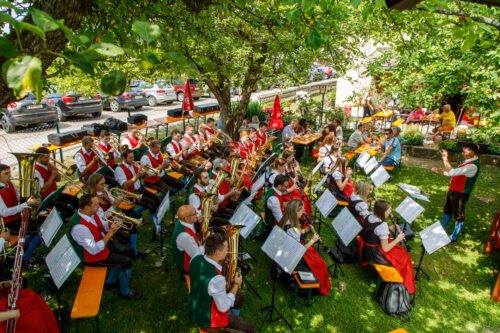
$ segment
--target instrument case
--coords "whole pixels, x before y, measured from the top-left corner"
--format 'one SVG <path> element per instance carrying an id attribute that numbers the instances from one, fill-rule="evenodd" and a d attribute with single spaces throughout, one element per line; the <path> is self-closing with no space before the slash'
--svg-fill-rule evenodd
<path id="1" fill-rule="evenodd" d="M 122 132 L 127 130 L 129 128 L 128 127 L 127 123 L 112 117 L 107 119 L 106 119 L 104 123 L 104 126 L 106 126 L 108 130 L 113 131 L 118 131 Z"/>
<path id="2" fill-rule="evenodd" d="M 102 124 L 97 123 L 93 123 L 91 124 L 83 125 L 82 128 L 82 130 L 86 130 L 87 131 L 87 135 L 94 136 L 99 136 L 102 130 L 107 130 L 108 128 Z"/>
<path id="3" fill-rule="evenodd" d="M 195 106 L 194 111 L 194 112 L 199 113 L 205 113 L 215 111 L 219 111 L 220 109 L 219 104 L 217 103 L 205 103 L 207 104 L 202 104 Z"/>
<path id="4" fill-rule="evenodd" d="M 171 109 L 167 111 L 168 116 L 175 117 L 182 117 L 183 113 L 182 107 L 177 108 Z M 188 112 L 185 112 L 184 115 L 187 116 L 188 114 Z"/>
<path id="5" fill-rule="evenodd" d="M 85 130 L 74 130 L 66 132 L 50 134 L 48 136 L 48 140 L 50 144 L 57 146 L 61 146 L 68 143 L 80 140 L 85 136 L 87 135 L 87 131 Z"/>
<path id="6" fill-rule="evenodd" d="M 147 122 L 148 118 L 146 115 L 142 114 L 134 114 L 128 117 L 127 118 L 127 122 L 130 124 L 141 124 L 145 122 Z"/>

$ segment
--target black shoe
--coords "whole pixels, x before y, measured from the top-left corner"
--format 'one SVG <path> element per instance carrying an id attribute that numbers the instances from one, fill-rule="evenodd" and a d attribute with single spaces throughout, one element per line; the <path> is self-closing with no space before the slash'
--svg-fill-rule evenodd
<path id="1" fill-rule="evenodd" d="M 139 293 L 138 293 L 131 289 L 129 294 L 124 296 L 120 294 L 119 297 L 124 299 L 133 300 L 138 300 L 142 298 L 142 295 Z"/>
<path id="2" fill-rule="evenodd" d="M 104 290 L 110 290 L 114 289 L 119 288 L 119 281 L 118 281 L 114 283 L 105 283 L 104 288 Z"/>

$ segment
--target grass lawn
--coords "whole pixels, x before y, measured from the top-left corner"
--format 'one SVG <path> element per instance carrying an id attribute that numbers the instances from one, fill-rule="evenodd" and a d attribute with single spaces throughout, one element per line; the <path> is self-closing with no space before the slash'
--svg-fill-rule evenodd
<path id="1" fill-rule="evenodd" d="M 486 255 L 484 251 L 493 215 L 500 210 L 500 201 L 498 187 L 500 176 L 498 169 L 483 167 L 477 185 L 467 207 L 465 235 L 457 243 L 449 245 L 430 256 L 424 256 L 423 268 L 430 276 L 430 280 L 421 279 L 417 284 L 416 305 L 412 312 L 410 322 L 404 322 L 386 315 L 372 299 L 375 284 L 373 271 L 358 264 L 342 265 L 346 275 L 332 281 L 332 291 L 329 296 L 316 298 L 316 303 L 309 307 L 290 306 L 292 291 L 279 284 L 277 290 L 277 307 L 293 325 L 296 332 L 387 332 L 401 327 L 412 333 L 421 332 L 500 332 L 500 304 L 493 303 L 489 298 L 499 270 L 499 254 Z M 151 266 L 157 259 L 155 255 L 134 263 L 132 286 L 144 295 L 141 301 L 126 301 L 116 297 L 116 291 L 104 292 L 101 305 L 100 320 L 102 332 L 197 332 L 188 316 L 186 287 L 172 263 L 171 251 L 167 251 L 164 269 L 156 269 Z M 377 198 L 389 200 L 395 208 L 406 196 L 396 185 L 400 182 L 412 184 L 419 187 L 430 195 L 431 203 L 420 202 L 426 210 L 413 224 L 414 230 L 419 231 L 440 219 L 449 180 L 424 169 L 405 165 L 393 172 L 393 179 L 375 191 Z M 287 326 L 282 322 L 270 324 L 264 321 L 265 315 L 260 308 L 270 304 L 271 296 L 270 261 L 260 249 L 261 243 L 254 241 L 245 241 L 244 246 L 257 257 L 258 262 L 250 261 L 254 268 L 247 277 L 264 300 L 258 299 L 250 290 L 246 290 L 247 301 L 241 313 L 243 317 L 251 320 L 263 332 L 289 332 Z M 79 268 L 62 288 L 63 305 L 69 313 L 75 296 L 81 273 Z M 42 278 L 45 268 L 27 275 L 33 288 L 44 295 Z M 144 252 L 153 246 L 149 243 L 151 223 L 140 234 L 140 247 Z M 321 235 L 325 242 L 333 246 L 334 232 L 331 226 L 323 225 Z M 421 253 L 419 237 L 410 242 L 413 261 L 416 265 Z M 95 327 L 93 319 L 80 322 L 80 332 L 93 332 Z M 75 321 L 66 318 L 63 323 L 65 331 L 76 332 Z M 346 283 L 346 291 L 339 293 L 338 288 L 340 281 Z M 330 259 L 321 251 L 327 263 L 331 263 Z M 56 305 L 54 296 L 49 302 L 52 306 Z"/>

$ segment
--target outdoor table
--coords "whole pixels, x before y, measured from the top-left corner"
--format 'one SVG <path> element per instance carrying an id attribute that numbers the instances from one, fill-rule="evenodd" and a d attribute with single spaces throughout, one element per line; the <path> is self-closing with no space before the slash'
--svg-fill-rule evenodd
<path id="1" fill-rule="evenodd" d="M 308 164 L 307 163 L 307 156 L 309 149 L 309 145 L 313 144 L 315 141 L 319 140 L 322 136 L 322 134 L 318 133 L 314 133 L 316 134 L 312 134 L 301 137 L 294 137 L 291 141 L 292 143 L 305 146 L 305 151 L 303 157 L 304 165 Z"/>
<path id="2" fill-rule="evenodd" d="M 435 123 L 436 124 L 440 122 L 441 116 L 439 115 L 432 115 L 432 118 L 431 115 L 424 115 L 422 119 L 421 120 L 423 124 L 423 122 L 427 122 L 426 134 L 427 133 L 428 133 L 431 123 Z"/>
<path id="3" fill-rule="evenodd" d="M 71 147 L 76 145 L 81 144 L 82 140 L 80 139 L 75 141 L 69 142 L 60 146 L 54 145 L 47 143 L 34 145 L 27 148 L 29 150 L 34 152 L 35 151 L 40 147 L 44 147 L 48 149 L 52 153 L 53 159 L 56 159 L 56 151 L 59 150 L 60 152 L 60 159 L 62 164 L 63 162 L 62 148 L 66 148 Z M 94 139 L 98 138 L 94 136 L 88 136 Z"/>
<path id="4" fill-rule="evenodd" d="M 363 152 L 367 152 L 370 156 L 374 156 L 376 155 L 378 151 L 373 148 L 370 144 L 366 144 L 357 148 L 354 152 L 357 154 L 362 154 Z"/>
<path id="5" fill-rule="evenodd" d="M 198 120 L 200 117 L 204 117 L 204 122 L 206 122 L 207 116 L 212 115 L 214 115 L 220 113 L 220 110 L 216 110 L 214 111 L 213 111 L 202 113 L 193 112 L 193 117 L 195 120 L 195 125 L 197 128 L 198 124 Z"/>
<path id="6" fill-rule="evenodd" d="M 382 118 L 383 120 L 383 127 L 385 128 L 386 123 L 391 116 L 392 116 L 393 112 L 391 111 L 381 111 L 373 115 L 374 118 Z"/>

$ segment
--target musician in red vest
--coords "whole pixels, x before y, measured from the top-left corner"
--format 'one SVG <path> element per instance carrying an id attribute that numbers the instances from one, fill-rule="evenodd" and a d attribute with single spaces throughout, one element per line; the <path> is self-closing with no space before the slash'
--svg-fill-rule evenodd
<path id="1" fill-rule="evenodd" d="M 285 175 L 277 175 L 274 179 L 273 187 L 266 192 L 265 203 L 266 201 L 265 210 L 265 219 L 264 223 L 267 230 L 271 229 L 281 221 L 286 204 L 284 199 L 285 191 L 287 191 L 289 180 Z"/>
<path id="2" fill-rule="evenodd" d="M 96 152 L 101 156 L 101 160 L 105 160 L 110 168 L 114 170 L 117 166 L 117 162 L 120 158 L 120 154 L 118 150 L 117 152 L 114 147 L 110 144 L 111 138 L 111 133 L 107 130 L 102 130 L 100 134 L 100 140 L 98 144 L 97 143 L 97 148 Z"/>
<path id="3" fill-rule="evenodd" d="M 86 181 L 90 175 L 96 172 L 99 168 L 101 166 L 99 158 L 94 151 L 94 140 L 90 137 L 87 136 L 82 139 L 82 148 L 75 154 L 74 159 L 80 173 L 82 180 Z"/>
<path id="4" fill-rule="evenodd" d="M 194 127 L 192 124 L 188 123 L 185 127 L 185 133 L 182 142 L 183 147 L 187 150 L 187 156 L 186 158 L 188 159 L 197 155 L 201 155 L 202 151 L 201 148 L 201 144 L 198 140 L 197 142 L 195 135 L 194 137 Z"/>
<path id="5" fill-rule="evenodd" d="M 265 145 L 268 141 L 268 136 L 267 132 L 268 128 L 267 123 L 263 121 L 262 120 L 259 124 L 259 129 L 256 133 L 256 137 L 258 140 L 259 145 L 258 147 Z"/>
<path id="6" fill-rule="evenodd" d="M 184 205 L 178 208 L 177 215 L 178 219 L 175 224 L 172 239 L 173 258 L 174 262 L 183 274 L 189 274 L 189 266 L 191 259 L 198 255 L 204 255 L 204 247 L 199 242 L 196 233 L 194 225 L 198 220 L 196 210 L 191 205 Z"/>
<path id="7" fill-rule="evenodd" d="M 152 140 L 149 145 L 149 150 L 146 154 L 142 156 L 140 162 L 142 166 L 147 166 L 144 181 L 147 185 L 160 191 L 166 193 L 173 188 L 179 190 L 183 188 L 183 183 L 165 173 L 165 170 L 170 167 L 170 159 L 164 159 L 160 151 L 161 143 L 157 140 Z M 148 170 L 149 168 L 156 171 Z"/>
<path id="8" fill-rule="evenodd" d="M 189 166 L 185 164 L 185 161 L 188 157 L 188 151 L 189 147 L 186 146 L 184 147 L 181 141 L 181 132 L 176 129 L 171 132 L 172 141 L 167 145 L 166 150 L 172 160 L 181 164 L 181 168 L 176 168 L 177 171 L 186 174 L 191 175 L 195 170 Z M 184 171 L 183 168 L 187 168 Z"/>
<path id="9" fill-rule="evenodd" d="M 453 168 L 448 158 L 448 152 L 445 150 L 441 152 L 445 170 L 444 171 L 437 168 L 432 168 L 433 172 L 440 173 L 451 178 L 449 188 L 443 210 L 443 214 L 441 224 L 445 229 L 452 217 L 456 220 L 454 230 L 450 238 L 453 242 L 457 241 L 459 235 L 464 228 L 465 210 L 466 205 L 478 177 L 480 169 L 480 165 L 478 157 L 478 153 L 479 149 L 477 145 L 470 143 L 465 143 L 462 154 L 466 160 L 456 168 Z"/>
<path id="10" fill-rule="evenodd" d="M 253 144 L 250 141 L 249 131 L 248 130 L 244 130 L 240 132 L 240 140 L 238 143 L 239 153 L 241 158 L 245 159 L 249 159 L 251 156 L 253 148 Z"/>
<path id="11" fill-rule="evenodd" d="M 238 272 L 233 279 L 233 283 L 230 287 L 229 292 L 226 291 L 226 279 L 222 272 L 222 265 L 226 258 L 229 250 L 228 241 L 225 234 L 221 233 L 216 233 L 207 237 L 205 241 L 205 255 L 198 255 L 192 259 L 190 265 L 191 291 L 189 295 L 189 304 L 190 316 L 194 323 L 200 328 L 209 330 L 211 332 L 221 330 L 225 327 L 239 331 L 251 333 L 255 332 L 255 328 L 249 321 L 242 319 L 239 315 L 240 310 L 244 302 L 244 296 L 238 291 L 243 281 L 242 275 Z"/>
<path id="12" fill-rule="evenodd" d="M 111 267 L 111 271 L 106 280 L 105 289 L 119 288 L 119 296 L 124 299 L 135 300 L 140 299 L 141 295 L 128 287 L 132 276 L 132 260 L 133 252 L 130 248 L 120 247 L 112 242 L 112 238 L 120 228 L 119 224 L 101 220 L 97 213 L 99 207 L 99 201 L 97 195 L 85 194 L 79 199 L 79 211 L 71 218 L 70 240 L 77 253 L 85 265 L 94 266 L 107 266 Z"/>
<path id="13" fill-rule="evenodd" d="M 203 156 L 206 158 L 217 156 L 222 156 L 223 150 L 218 148 L 215 142 L 216 135 L 211 132 L 206 124 L 200 123 L 198 131 L 198 136 L 197 140 L 202 141 L 204 146 L 203 151 Z"/>
<path id="14" fill-rule="evenodd" d="M 12 234 L 18 234 L 21 227 L 21 213 L 24 209 L 39 206 L 41 201 L 32 197 L 28 198 L 20 198 L 19 194 L 11 181 L 11 167 L 0 163 L 0 217 L 3 218 L 3 222 Z M 30 221 L 27 230 L 27 235 L 24 246 L 25 250 L 23 257 L 23 262 L 27 264 L 35 251 L 41 243 L 41 239 L 37 232 L 41 221 Z M 27 199 L 22 203 L 19 201 Z"/>
<path id="15" fill-rule="evenodd" d="M 126 147 L 122 147 L 123 149 L 121 153 L 123 160 L 121 164 L 115 169 L 115 177 L 120 187 L 126 191 L 142 195 L 141 199 L 136 204 L 146 207 L 150 212 L 153 221 L 156 227 L 153 231 L 153 236 L 152 240 L 156 242 L 157 235 L 161 230 L 161 228 L 156 215 L 158 209 L 162 201 L 155 194 L 143 189 L 140 180 L 144 177 L 145 173 L 144 169 L 137 166 L 134 162 L 134 152 Z"/>
<path id="16" fill-rule="evenodd" d="M 227 172 L 229 168 L 229 164 L 226 160 L 217 158 L 213 161 L 212 178 L 212 182 L 215 182 L 221 171 L 225 175 L 218 189 L 218 194 L 224 196 L 224 200 L 219 204 L 219 212 L 225 215 L 232 216 L 239 202 L 231 199 L 237 194 L 242 195 L 237 189 L 231 188 L 229 181 L 229 173 Z"/>
<path id="17" fill-rule="evenodd" d="M 38 158 L 34 168 L 34 178 L 38 180 L 38 182 L 42 199 L 44 199 L 52 193 L 57 190 L 58 186 L 57 181 L 60 181 L 61 176 L 58 170 L 54 165 L 50 164 L 50 151 L 45 147 L 40 147 L 36 149 L 35 153 L 40 154 L 39 158 Z M 65 193 L 61 193 L 54 201 L 54 205 L 65 219 L 71 217 L 78 206 L 78 199 L 75 197 Z"/>
<path id="18" fill-rule="evenodd" d="M 128 133 L 127 134 L 121 141 L 121 145 L 126 145 L 129 149 L 133 150 L 141 147 L 144 146 L 144 142 L 142 137 L 141 137 L 139 129 L 134 125 L 129 125 Z"/>

